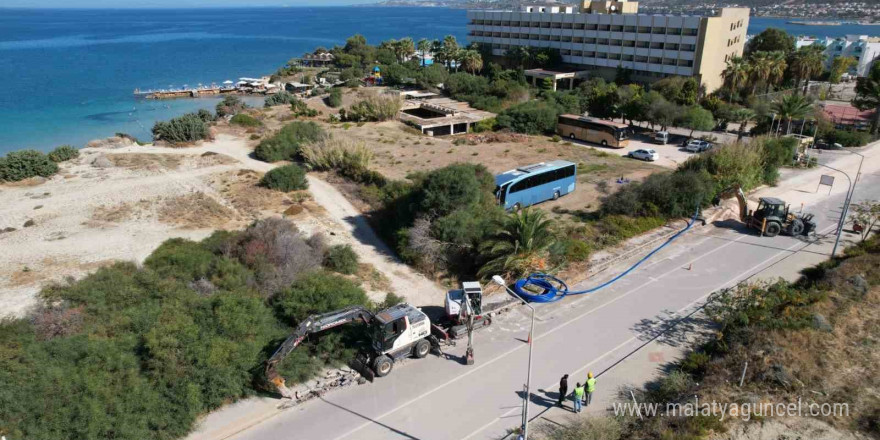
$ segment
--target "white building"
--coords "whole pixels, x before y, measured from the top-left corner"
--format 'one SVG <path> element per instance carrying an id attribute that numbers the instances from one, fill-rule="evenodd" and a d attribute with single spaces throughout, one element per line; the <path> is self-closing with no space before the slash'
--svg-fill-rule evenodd
<path id="1" fill-rule="evenodd" d="M 468 11 L 468 41 L 491 46 L 494 55 L 501 56 L 514 47 L 557 48 L 564 63 L 569 67 L 568 71 L 577 70 L 577 80 L 595 75 L 613 79 L 618 67 L 629 69 L 634 80 L 648 82 L 670 76 L 696 77 L 710 93 L 723 84 L 721 74 L 729 57 L 743 54 L 749 17 L 749 8 L 723 8 L 718 16 L 710 17 L 638 14 L 638 2 L 625 1 L 594 1 L 584 0 L 579 7 L 561 6 L 525 6 L 519 11 L 500 11 L 476 10 Z"/>
<path id="2" fill-rule="evenodd" d="M 880 54 L 880 38 L 863 35 L 847 35 L 844 37 L 833 38 L 829 37 L 823 38 L 799 37 L 796 41 L 796 47 L 799 48 L 811 45 L 821 45 L 825 47 L 826 63 L 826 68 L 830 68 L 833 59 L 840 56 L 849 56 L 857 59 L 857 64 L 850 69 L 850 74 L 861 77 L 866 76 L 874 61 Z"/>

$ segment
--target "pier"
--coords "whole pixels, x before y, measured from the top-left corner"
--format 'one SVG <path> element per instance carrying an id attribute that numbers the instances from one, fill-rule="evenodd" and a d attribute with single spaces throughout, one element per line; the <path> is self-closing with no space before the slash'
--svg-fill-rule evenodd
<path id="1" fill-rule="evenodd" d="M 200 97 L 234 93 L 240 92 L 236 87 L 226 86 L 206 86 L 204 87 L 177 89 L 145 90 L 135 89 L 134 94 L 135 98 L 152 99 L 196 98 Z"/>

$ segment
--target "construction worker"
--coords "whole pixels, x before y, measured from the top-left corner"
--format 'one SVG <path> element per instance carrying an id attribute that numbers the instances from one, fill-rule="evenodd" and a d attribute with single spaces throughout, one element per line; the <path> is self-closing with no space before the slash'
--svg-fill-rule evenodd
<path id="1" fill-rule="evenodd" d="M 565 374 L 561 379 L 559 385 L 559 394 L 557 406 L 563 407 L 563 402 L 568 390 L 568 384 L 567 380 L 568 378 L 568 374 Z"/>
<path id="2" fill-rule="evenodd" d="M 584 387 L 579 383 L 577 383 L 572 396 L 574 403 L 574 412 L 577 413 L 581 412 L 582 408 L 582 399 L 584 399 L 585 393 Z"/>
<path id="3" fill-rule="evenodd" d="M 587 380 L 585 384 L 585 391 L 584 402 L 583 400 L 585 406 L 589 406 L 591 402 L 593 393 L 595 390 L 596 380 L 593 376 L 592 372 L 588 372 L 588 376 Z"/>

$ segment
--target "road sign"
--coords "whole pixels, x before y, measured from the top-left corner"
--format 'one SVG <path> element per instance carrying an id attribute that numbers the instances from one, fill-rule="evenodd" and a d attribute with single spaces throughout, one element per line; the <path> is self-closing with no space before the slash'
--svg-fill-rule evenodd
<path id="1" fill-rule="evenodd" d="M 818 192 L 818 190 L 821 185 L 825 185 L 829 186 L 829 195 L 833 186 L 834 180 L 834 176 L 828 175 L 821 175 L 819 185 L 817 185 L 817 189 L 816 192 Z"/>

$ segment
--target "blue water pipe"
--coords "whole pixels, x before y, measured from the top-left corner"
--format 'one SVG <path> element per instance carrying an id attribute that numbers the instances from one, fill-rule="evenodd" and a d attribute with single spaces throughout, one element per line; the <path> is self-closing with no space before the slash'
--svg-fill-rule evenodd
<path id="1" fill-rule="evenodd" d="M 690 229 L 699 218 L 699 208 L 686 226 L 624 271 L 613 278 L 597 286 L 583 290 L 571 291 L 563 280 L 551 275 L 543 273 L 534 273 L 515 282 L 512 290 L 524 300 L 529 302 L 542 303 L 556 302 L 569 295 L 580 295 L 595 292 L 614 283 L 627 275 Z M 542 292 L 537 294 L 526 290 L 527 285 Z"/>

